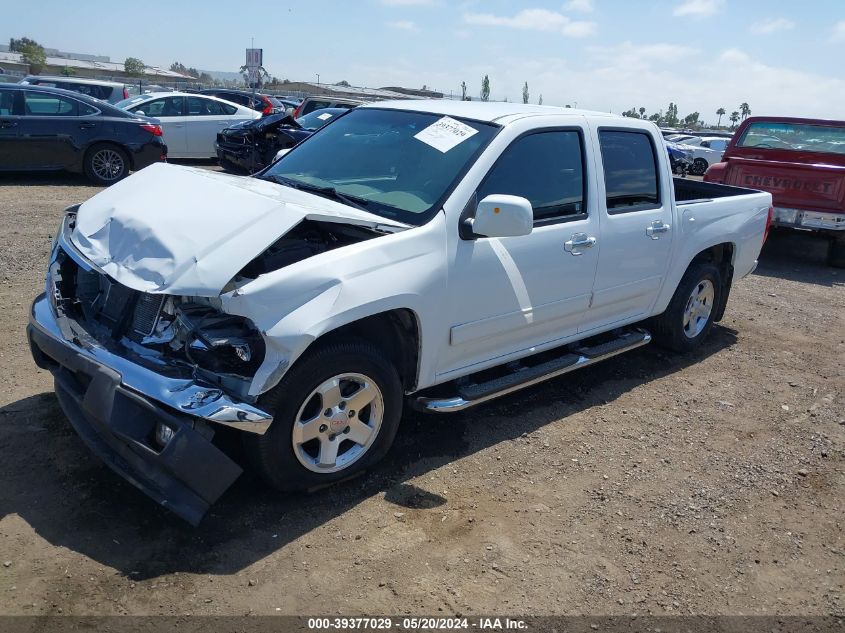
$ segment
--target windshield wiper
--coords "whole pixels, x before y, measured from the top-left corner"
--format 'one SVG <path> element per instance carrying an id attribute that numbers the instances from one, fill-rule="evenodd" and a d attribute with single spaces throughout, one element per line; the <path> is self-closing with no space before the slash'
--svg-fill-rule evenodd
<path id="1" fill-rule="evenodd" d="M 337 191 L 334 187 L 315 185 L 282 176 L 268 174 L 260 178 L 297 189 L 320 195 L 340 202 L 364 211 L 368 211 L 367 206 L 369 202 L 363 199 L 351 197 Z"/>

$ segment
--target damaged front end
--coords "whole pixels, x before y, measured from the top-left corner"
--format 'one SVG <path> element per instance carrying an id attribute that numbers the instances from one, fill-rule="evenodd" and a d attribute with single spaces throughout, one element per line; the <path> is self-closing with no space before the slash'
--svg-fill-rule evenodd
<path id="1" fill-rule="evenodd" d="M 313 132 L 303 129 L 291 115 L 281 114 L 235 124 L 217 133 L 215 146 L 220 164 L 226 170 L 249 173 L 257 172 L 271 163 L 279 150 L 289 149 L 312 134 Z"/>
<path id="2" fill-rule="evenodd" d="M 118 284 L 86 262 L 68 238 L 76 217 L 69 214 L 54 244 L 45 292 L 33 303 L 27 335 L 36 364 L 53 372 L 58 400 L 79 435 L 104 462 L 142 491 L 195 526 L 213 502 L 238 478 L 243 469 L 212 442 L 220 424 L 256 433 L 264 433 L 272 421 L 271 415 L 240 395 L 247 392 L 250 377 L 263 358 L 263 338 L 246 319 L 221 314 L 210 301 L 139 292 Z"/>
<path id="3" fill-rule="evenodd" d="M 223 311 L 221 294 L 237 292 L 259 277 L 327 251 L 382 235 L 370 227 L 304 218 L 250 259 L 244 258 L 230 270 L 231 282 L 200 297 L 169 289 L 158 292 L 147 292 L 134 276 L 128 278 L 137 288 L 123 284 L 84 254 L 75 241 L 77 227 L 76 207 L 69 209 L 52 249 L 44 293 L 34 301 L 27 333 L 35 363 L 53 373 L 59 402 L 78 434 L 105 463 L 152 498 L 192 524 L 197 524 L 210 506 L 239 477 L 242 468 L 213 443 L 221 425 L 256 434 L 265 434 L 272 421 L 272 413 L 262 409 L 257 398 L 268 388 L 265 377 L 256 385 L 257 376 L 273 375 L 276 382 L 288 365 L 268 352 L 269 337 L 248 317 Z M 102 261 L 122 266 L 112 269 L 115 275 L 126 274 L 130 255 L 120 251 L 113 239 L 111 254 Z M 201 259 L 191 260 L 215 287 L 226 275 L 210 278 Z M 136 260 L 133 275 L 143 270 Z"/>

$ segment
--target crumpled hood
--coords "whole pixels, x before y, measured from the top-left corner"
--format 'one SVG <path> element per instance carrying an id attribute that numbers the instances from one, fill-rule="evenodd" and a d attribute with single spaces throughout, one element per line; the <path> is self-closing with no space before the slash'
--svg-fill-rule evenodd
<path id="1" fill-rule="evenodd" d="M 314 195 L 270 182 L 247 177 L 233 176 L 207 170 L 157 163 L 106 189 L 80 206 L 71 240 L 86 258 L 119 283 L 139 291 L 194 296 L 218 296 L 227 283 L 250 261 L 304 219 L 329 221 L 369 226 L 383 225 L 401 227 L 405 225 Z"/>

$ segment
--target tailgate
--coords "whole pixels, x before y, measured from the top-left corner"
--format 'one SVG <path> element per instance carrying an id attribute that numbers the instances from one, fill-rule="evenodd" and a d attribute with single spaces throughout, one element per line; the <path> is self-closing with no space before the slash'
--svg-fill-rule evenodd
<path id="1" fill-rule="evenodd" d="M 841 213 L 845 208 L 845 168 L 837 166 L 776 162 L 746 158 L 730 158 L 724 183 L 733 185 L 766 191 L 772 193 L 774 206 L 804 210 Z"/>

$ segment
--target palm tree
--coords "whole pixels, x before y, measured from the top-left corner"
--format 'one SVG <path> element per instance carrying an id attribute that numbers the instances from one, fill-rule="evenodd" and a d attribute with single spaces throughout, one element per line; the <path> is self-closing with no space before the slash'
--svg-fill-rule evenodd
<path id="1" fill-rule="evenodd" d="M 745 120 L 751 113 L 750 107 L 749 106 L 747 102 L 743 102 L 740 106 L 741 116 L 742 114 L 742 119 Z"/>
<path id="2" fill-rule="evenodd" d="M 726 114 L 725 108 L 721 107 L 716 111 L 716 113 L 719 117 L 718 121 L 717 126 L 718 128 L 720 125 L 721 117 Z"/>
<path id="3" fill-rule="evenodd" d="M 733 111 L 730 116 L 730 121 L 733 123 L 732 128 L 735 127 L 740 118 L 740 113 L 737 111 Z"/>
<path id="4" fill-rule="evenodd" d="M 640 118 L 645 118 L 645 116 L 646 108 L 645 107 L 641 107 L 639 108 Z"/>

